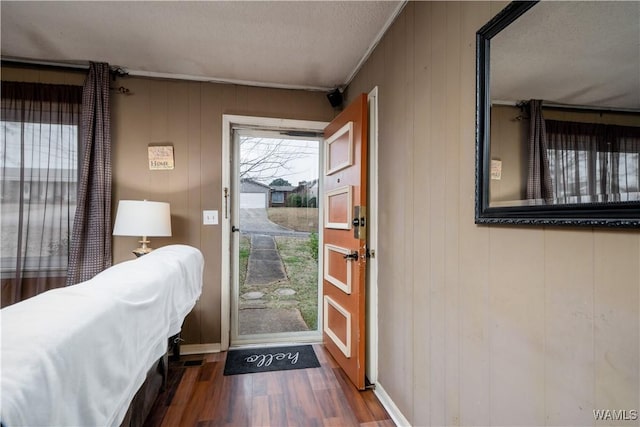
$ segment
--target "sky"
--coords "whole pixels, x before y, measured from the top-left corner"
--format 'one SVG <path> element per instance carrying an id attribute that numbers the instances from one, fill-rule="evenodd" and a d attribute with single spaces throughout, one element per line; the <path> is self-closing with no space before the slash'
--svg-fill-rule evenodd
<path id="1" fill-rule="evenodd" d="M 300 140 L 267 138 L 248 136 L 242 136 L 240 140 L 240 161 L 242 177 L 252 178 L 269 185 L 276 177 L 285 179 L 295 186 L 301 181 L 310 181 L 318 178 L 319 168 L 319 140 Z"/>
<path id="2" fill-rule="evenodd" d="M 0 159 L 2 168 L 20 168 L 23 159 L 25 168 L 77 169 L 77 127 L 72 125 L 43 124 L 25 123 L 22 130 L 23 123 L 5 121 L 0 121 Z M 21 131 L 24 131 L 24 156 L 21 160 Z M 41 140 L 41 135 L 45 136 Z"/>

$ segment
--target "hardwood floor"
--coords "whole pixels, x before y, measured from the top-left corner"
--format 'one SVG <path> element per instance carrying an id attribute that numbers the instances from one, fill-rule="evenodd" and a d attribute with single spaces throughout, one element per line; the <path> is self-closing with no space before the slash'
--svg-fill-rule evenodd
<path id="1" fill-rule="evenodd" d="M 145 423 L 145 427 L 198 426 L 335 426 L 390 427 L 395 425 L 385 410 L 371 390 L 358 392 L 322 345 L 313 345 L 321 368 L 279 371 L 263 373 L 223 376 L 226 353 L 184 356 L 178 361 L 169 363 L 168 387 L 159 395 Z M 188 366 L 191 362 L 196 366 Z"/>

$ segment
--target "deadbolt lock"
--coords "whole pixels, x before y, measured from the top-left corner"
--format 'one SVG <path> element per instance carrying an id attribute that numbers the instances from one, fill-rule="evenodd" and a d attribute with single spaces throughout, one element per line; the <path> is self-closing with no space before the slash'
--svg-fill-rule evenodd
<path id="1" fill-rule="evenodd" d="M 354 213 L 352 222 L 354 233 L 354 238 L 362 240 L 366 239 L 366 206 L 354 206 Z"/>

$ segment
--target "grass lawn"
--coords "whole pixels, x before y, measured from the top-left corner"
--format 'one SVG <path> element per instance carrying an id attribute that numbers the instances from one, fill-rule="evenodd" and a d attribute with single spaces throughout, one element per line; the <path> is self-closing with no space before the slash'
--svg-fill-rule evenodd
<path id="1" fill-rule="evenodd" d="M 246 273 L 247 275 L 248 260 L 250 252 L 250 237 L 246 235 L 241 235 L 239 245 L 239 276 L 240 290 L 241 294 L 246 292 L 245 285 Z"/>
<path id="2" fill-rule="evenodd" d="M 298 300 L 298 307 L 304 320 L 311 331 L 317 329 L 318 305 L 318 264 L 316 259 L 312 255 L 309 238 L 277 236 L 275 238 L 278 250 L 283 261 L 287 275 L 289 279 L 289 288 L 296 290 L 296 295 L 292 298 L 288 298 Z"/>
<path id="3" fill-rule="evenodd" d="M 296 231 L 309 232 L 318 232 L 318 208 L 308 208 L 278 207 L 276 208 L 269 208 L 267 211 L 269 220 L 284 227 L 292 229 Z"/>
<path id="4" fill-rule="evenodd" d="M 313 250 L 318 248 L 312 244 L 313 239 L 309 237 L 293 237 L 279 236 L 275 237 L 276 245 L 285 268 L 287 280 L 279 281 L 267 286 L 261 285 L 247 286 L 245 282 L 251 245 L 249 236 L 241 235 L 239 251 L 239 267 L 240 295 L 253 291 L 259 291 L 265 294 L 263 298 L 267 301 L 267 306 L 275 308 L 284 307 L 290 307 L 292 300 L 298 303 L 294 306 L 299 309 L 304 320 L 310 330 L 315 330 L 317 326 L 318 308 L 318 267 L 317 260 L 313 255 Z M 283 288 L 288 288 L 296 291 L 295 296 L 281 295 L 276 291 Z"/>

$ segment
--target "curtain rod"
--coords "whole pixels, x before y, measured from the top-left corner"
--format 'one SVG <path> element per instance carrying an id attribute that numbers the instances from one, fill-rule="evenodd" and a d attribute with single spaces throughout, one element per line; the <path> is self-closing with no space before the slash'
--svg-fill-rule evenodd
<path id="1" fill-rule="evenodd" d="M 42 68 L 46 68 L 69 71 L 76 72 L 82 72 L 89 69 L 89 64 L 60 62 L 41 60 L 37 60 L 3 57 L 1 57 L 1 66 L 12 66 Z M 120 77 L 128 75 L 127 71 L 121 67 L 117 66 L 110 66 L 110 70 L 111 74 Z"/>
<path id="2" fill-rule="evenodd" d="M 552 103 L 543 101 L 542 106 L 543 108 L 554 109 L 581 110 L 599 112 L 605 112 L 629 114 L 636 114 L 640 113 L 640 109 L 616 107 L 601 107 L 586 105 L 580 105 L 566 104 Z M 528 104 L 529 101 L 514 101 L 496 100 L 492 100 L 491 105 L 502 105 L 519 107 Z"/>

